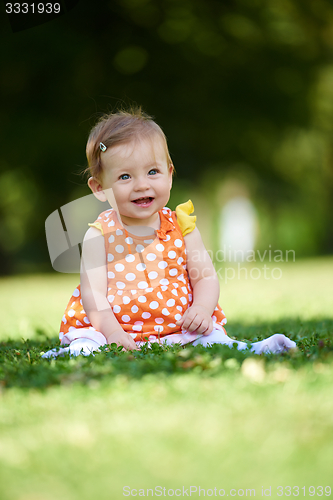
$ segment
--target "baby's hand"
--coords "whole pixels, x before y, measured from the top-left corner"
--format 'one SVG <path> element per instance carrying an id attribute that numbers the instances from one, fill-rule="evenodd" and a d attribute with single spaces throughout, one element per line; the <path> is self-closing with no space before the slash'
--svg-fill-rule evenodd
<path id="1" fill-rule="evenodd" d="M 213 322 L 211 317 L 208 311 L 205 307 L 197 305 L 193 305 L 187 309 L 181 319 L 176 322 L 177 326 L 181 326 L 182 329 L 186 330 L 191 333 L 195 332 L 199 334 L 209 335 L 213 329 Z"/>
<path id="2" fill-rule="evenodd" d="M 121 345 L 123 346 L 125 350 L 139 350 L 139 349 L 132 337 L 127 333 L 124 330 L 120 329 L 111 334 L 107 339 L 108 344 L 116 343 L 119 347 Z"/>

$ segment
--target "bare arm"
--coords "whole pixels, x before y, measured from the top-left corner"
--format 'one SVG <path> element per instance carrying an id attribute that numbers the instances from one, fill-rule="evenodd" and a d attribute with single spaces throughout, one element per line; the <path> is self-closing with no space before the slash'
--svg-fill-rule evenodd
<path id="1" fill-rule="evenodd" d="M 213 323 L 211 317 L 217 305 L 220 291 L 218 278 L 215 269 L 203 242 L 199 231 L 196 227 L 192 232 L 184 236 L 187 254 L 187 265 L 190 282 L 193 289 L 193 303 L 191 307 L 186 310 L 182 318 L 177 324 L 190 332 L 194 331 L 208 335 L 213 329 Z"/>
<path id="2" fill-rule="evenodd" d="M 119 345 L 123 345 L 126 349 L 138 349 L 132 337 L 123 330 L 116 318 L 107 299 L 107 266 L 104 242 L 104 238 L 97 228 L 91 226 L 84 237 L 81 262 L 81 293 L 84 309 L 91 323 L 95 329 L 103 334 L 109 344 L 114 342 Z"/>

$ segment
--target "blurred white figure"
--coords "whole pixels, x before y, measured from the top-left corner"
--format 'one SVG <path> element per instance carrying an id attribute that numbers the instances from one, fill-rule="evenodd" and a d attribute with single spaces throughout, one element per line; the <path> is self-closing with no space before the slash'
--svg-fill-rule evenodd
<path id="1" fill-rule="evenodd" d="M 256 212 L 253 205 L 249 199 L 243 196 L 238 196 L 229 200 L 222 209 L 221 214 L 221 223 L 222 229 L 220 243 L 220 248 L 223 249 L 226 260 L 231 261 L 244 261 L 249 253 L 253 253 L 255 244 L 257 223 L 257 219 Z"/>

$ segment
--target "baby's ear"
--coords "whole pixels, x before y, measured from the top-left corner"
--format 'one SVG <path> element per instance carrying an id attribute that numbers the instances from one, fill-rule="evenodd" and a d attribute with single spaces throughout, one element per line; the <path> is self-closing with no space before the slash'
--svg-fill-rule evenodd
<path id="1" fill-rule="evenodd" d="M 99 180 L 93 177 L 90 177 L 88 181 L 88 185 L 89 187 L 92 191 L 94 195 L 99 201 L 103 202 L 107 201 L 107 198 L 104 192 L 101 184 Z"/>

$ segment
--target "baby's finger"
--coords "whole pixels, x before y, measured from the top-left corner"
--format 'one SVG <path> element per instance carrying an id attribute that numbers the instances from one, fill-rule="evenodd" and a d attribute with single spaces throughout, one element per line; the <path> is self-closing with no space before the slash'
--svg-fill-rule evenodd
<path id="1" fill-rule="evenodd" d="M 186 310 L 183 316 L 178 320 L 177 320 L 176 324 L 179 326 L 182 325 L 188 316 L 188 310 Z"/>
<path id="2" fill-rule="evenodd" d="M 206 322 L 208 323 L 205 322 L 205 326 L 207 326 L 206 330 L 201 332 L 205 335 L 209 335 L 212 332 L 214 328 L 213 326 L 213 322 L 210 317 L 210 319 Z"/>
<path id="3" fill-rule="evenodd" d="M 197 331 L 199 327 L 200 328 L 202 322 L 198 316 L 195 316 L 191 322 L 186 326 L 184 323 L 183 327 L 185 328 L 190 332 Z"/>

